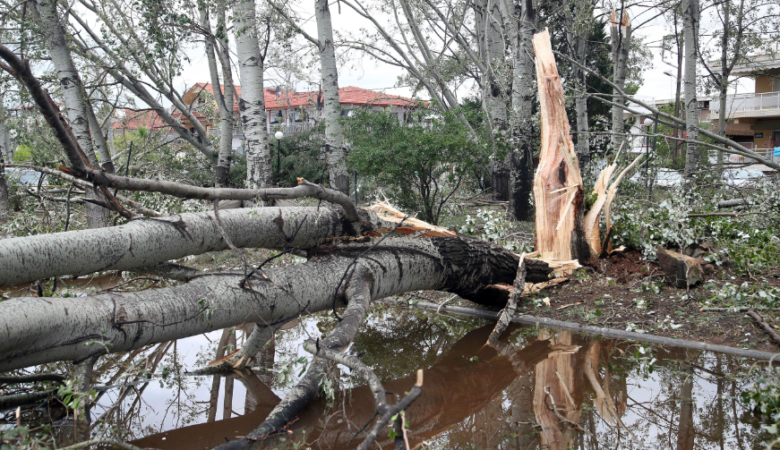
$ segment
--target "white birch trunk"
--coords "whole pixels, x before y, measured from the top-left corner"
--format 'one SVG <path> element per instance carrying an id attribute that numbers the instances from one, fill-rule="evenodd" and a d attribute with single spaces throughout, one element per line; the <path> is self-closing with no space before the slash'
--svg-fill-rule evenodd
<path id="1" fill-rule="evenodd" d="M 686 190 L 695 182 L 694 177 L 698 171 L 699 153 L 698 145 L 689 141 L 698 139 L 698 133 L 697 98 L 696 94 L 697 84 L 696 46 L 697 38 L 695 34 L 698 28 L 699 14 L 699 5 L 698 0 L 684 0 L 682 4 L 683 12 L 684 41 L 685 55 L 684 89 L 686 124 L 687 137 L 686 148 L 685 182 Z"/>
<path id="2" fill-rule="evenodd" d="M 0 222 L 6 221 L 10 216 L 10 206 L 9 197 L 5 172 L 5 159 L 6 155 L 10 155 L 7 135 L 8 133 L 4 127 L 4 121 L 2 117 L 0 117 Z M 3 107 L 0 104 L 0 109 Z"/>
<path id="3" fill-rule="evenodd" d="M 323 98 L 323 112 L 326 130 L 325 137 L 327 152 L 327 165 L 330 187 L 345 193 L 349 194 L 349 180 L 343 143 L 343 135 L 340 120 L 341 104 L 340 106 L 337 64 L 333 36 L 331 17 L 327 0 L 315 0 L 315 14 L 318 32 Z"/>
<path id="4" fill-rule="evenodd" d="M 234 7 L 234 25 L 236 36 L 236 49 L 238 57 L 240 82 L 242 89 L 239 105 L 245 140 L 245 147 L 247 162 L 247 187 L 254 189 L 269 187 L 273 184 L 273 177 L 269 152 L 264 99 L 264 63 L 260 51 L 256 23 L 255 0 L 239 0 Z"/>
<path id="5" fill-rule="evenodd" d="M 224 250 L 228 248 L 213 218 L 213 213 L 186 213 L 165 218 L 132 221 L 124 225 L 94 230 L 81 230 L 0 240 L 0 287 L 63 275 L 80 276 L 98 271 L 131 269 L 207 252 Z M 264 208 L 259 210 L 241 209 L 226 210 L 219 213 L 225 232 L 237 248 L 259 248 L 282 249 L 289 246 L 305 249 L 322 244 L 328 237 L 349 235 L 353 229 L 343 214 L 343 210 L 331 208 Z M 374 213 L 369 213 L 369 220 L 376 228 L 393 226 L 378 219 Z"/>
<path id="6" fill-rule="evenodd" d="M 86 111 L 91 135 L 92 135 L 94 146 L 100 159 L 100 167 L 108 173 L 115 173 L 115 168 L 112 159 L 111 153 L 108 147 L 107 142 L 99 123 L 90 104 L 87 101 L 85 111 Z"/>
<path id="7" fill-rule="evenodd" d="M 617 21 L 613 21 L 611 25 L 611 42 L 613 66 L 613 82 L 622 90 L 624 89 L 628 63 L 628 57 L 631 43 L 632 33 L 632 27 L 629 20 L 627 11 L 617 11 L 613 17 Z M 611 140 L 613 151 L 617 151 L 625 140 L 625 136 L 620 136 L 625 133 L 624 114 L 624 110 L 619 106 L 612 106 L 611 123 L 612 133 Z M 613 102 L 620 103 L 625 103 L 625 99 L 615 97 Z M 613 89 L 613 94 L 618 95 L 617 91 Z"/>
<path id="8" fill-rule="evenodd" d="M 299 316 L 332 308 L 343 274 L 361 252 L 367 251 L 371 243 L 347 246 L 342 254 L 316 256 L 304 264 L 264 270 L 265 277 L 257 276 L 250 281 L 251 289 L 243 288 L 244 273 L 202 276 L 180 286 L 125 293 L 113 293 L 81 298 L 61 298 L 54 302 L 50 299 L 33 297 L 9 299 L 0 303 L 0 372 L 56 361 L 77 361 L 88 357 L 131 350 L 148 345 L 235 326 L 244 323 L 281 324 Z M 504 249 L 482 241 L 455 238 L 404 239 L 393 240 L 371 250 L 370 258 L 360 258 L 355 271 L 371 274 L 370 297 L 375 299 L 421 289 L 448 290 L 488 306 L 496 306 L 507 299 L 485 294 L 479 287 L 491 284 L 512 282 L 516 273 L 517 257 Z M 341 295 L 337 297 L 336 306 L 341 307 L 345 304 Z"/>
<path id="9" fill-rule="evenodd" d="M 83 95 L 83 88 L 79 75 L 67 46 L 65 32 L 59 20 L 55 0 L 44 0 L 39 3 L 38 11 L 43 29 L 46 34 L 46 43 L 48 48 L 61 85 L 65 111 L 74 135 L 80 147 L 95 168 L 100 166 L 94 151 L 89 121 L 88 106 Z M 89 228 L 96 228 L 108 226 L 107 218 L 109 213 L 103 208 L 88 202 L 86 206 L 87 218 L 87 224 Z M 96 189 L 87 190 L 87 198 L 103 198 Z"/>
<path id="10" fill-rule="evenodd" d="M 223 66 L 224 82 L 224 94 L 220 88 L 220 80 L 214 45 L 215 39 L 211 33 L 211 28 L 207 6 L 204 6 L 201 12 L 201 25 L 208 33 L 205 37 L 205 47 L 211 81 L 214 93 L 214 98 L 217 104 L 220 116 L 220 136 L 219 151 L 215 173 L 215 187 L 228 187 L 232 148 L 233 126 L 233 83 L 228 77 L 230 68 L 228 64 Z M 223 65 L 227 62 L 223 60 Z"/>

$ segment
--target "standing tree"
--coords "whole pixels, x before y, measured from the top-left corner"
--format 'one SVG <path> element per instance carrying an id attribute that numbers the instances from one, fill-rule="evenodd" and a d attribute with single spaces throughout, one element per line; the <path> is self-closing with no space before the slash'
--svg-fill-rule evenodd
<path id="1" fill-rule="evenodd" d="M 720 25 L 712 34 L 716 44 L 712 50 L 703 45 L 702 38 L 696 34 L 698 52 L 700 61 L 710 82 L 718 92 L 719 109 L 718 114 L 718 135 L 725 136 L 728 116 L 727 96 L 731 83 L 729 78 L 736 65 L 750 65 L 754 55 L 769 52 L 779 40 L 780 22 L 777 2 L 760 0 L 719 0 L 712 3 L 711 8 Z M 718 166 L 723 165 L 723 151 L 717 153 Z M 717 65 L 707 60 L 709 55 L 716 56 Z"/>
<path id="2" fill-rule="evenodd" d="M 613 68 L 613 83 L 621 90 L 625 89 L 625 84 L 629 60 L 629 53 L 631 46 L 633 28 L 625 7 L 621 4 L 619 11 L 612 10 L 610 18 L 611 41 Z M 623 113 L 623 108 L 618 105 L 613 105 L 612 110 L 612 150 L 617 152 L 625 140 L 625 129 Z M 621 104 L 625 104 L 625 99 L 619 97 L 619 93 L 617 89 L 612 93 L 616 96 L 615 101 Z"/>
<path id="3" fill-rule="evenodd" d="M 698 140 L 699 132 L 699 121 L 697 103 L 697 41 L 696 37 L 699 29 L 699 0 L 683 0 L 682 4 L 683 12 L 684 41 L 685 53 L 684 90 L 685 96 L 686 132 L 688 140 L 686 144 L 685 179 L 686 192 L 690 189 L 694 181 L 694 177 L 697 173 L 699 161 L 699 149 L 698 144 L 692 141 Z"/>
<path id="4" fill-rule="evenodd" d="M 247 186 L 252 189 L 265 188 L 273 185 L 273 177 L 268 144 L 267 121 L 264 98 L 264 61 L 270 38 L 270 24 L 266 24 L 264 50 L 261 50 L 258 34 L 256 14 L 256 5 L 254 0 L 239 0 L 234 7 L 234 32 L 236 36 L 236 50 L 238 57 L 239 73 L 242 90 L 239 100 L 239 106 L 245 139 L 247 166 Z M 215 90 L 220 88 L 215 86 Z"/>

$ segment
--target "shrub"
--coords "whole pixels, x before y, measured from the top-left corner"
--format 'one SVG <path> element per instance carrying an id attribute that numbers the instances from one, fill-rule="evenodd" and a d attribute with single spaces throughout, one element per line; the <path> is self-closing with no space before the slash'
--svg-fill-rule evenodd
<path id="1" fill-rule="evenodd" d="M 438 223 L 443 207 L 453 194 L 469 180 L 474 168 L 488 163 L 486 148 L 470 138 L 466 127 L 459 119 L 456 111 L 435 112 L 426 110 L 411 113 L 407 123 L 401 124 L 396 114 L 361 109 L 356 111 L 352 117 L 345 120 L 345 135 L 352 145 L 349 158 L 350 166 L 362 176 L 376 177 L 378 185 L 389 187 L 388 196 L 405 211 L 418 212 L 421 218 L 434 224 Z"/>

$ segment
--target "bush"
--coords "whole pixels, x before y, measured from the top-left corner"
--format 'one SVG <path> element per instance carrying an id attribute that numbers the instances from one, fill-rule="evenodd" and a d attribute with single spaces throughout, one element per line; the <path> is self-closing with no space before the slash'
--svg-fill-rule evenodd
<path id="1" fill-rule="evenodd" d="M 19 145 L 16 150 L 14 154 L 14 162 L 19 163 L 24 163 L 29 162 L 32 158 L 32 153 L 30 147 L 26 145 Z"/>
<path id="2" fill-rule="evenodd" d="M 474 168 L 488 164 L 488 153 L 484 147 L 470 139 L 466 126 L 458 118 L 456 110 L 437 113 L 430 110 L 417 111 L 411 114 L 407 123 L 401 124 L 396 114 L 360 109 L 344 121 L 345 136 L 352 145 L 349 157 L 350 166 L 362 176 L 375 177 L 378 184 L 389 188 L 388 197 L 405 211 L 419 213 L 421 218 L 434 224 L 438 223 L 443 207 L 453 194 L 469 180 Z"/>
<path id="3" fill-rule="evenodd" d="M 324 140 L 321 130 L 316 129 L 311 131 L 281 138 L 281 159 L 277 159 L 279 144 L 275 138 L 269 139 L 272 171 L 276 186 L 296 186 L 298 176 L 312 182 L 317 183 L 327 182 L 325 167 L 325 162 L 321 157 Z M 244 178 L 246 171 L 246 165 L 244 161 Z"/>

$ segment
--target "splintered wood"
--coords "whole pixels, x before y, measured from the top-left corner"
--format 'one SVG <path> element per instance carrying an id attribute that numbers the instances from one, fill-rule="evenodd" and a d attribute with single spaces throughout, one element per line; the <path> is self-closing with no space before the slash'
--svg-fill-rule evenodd
<path id="1" fill-rule="evenodd" d="M 535 220 L 536 230 L 536 249 L 546 261 L 567 261 L 584 257 L 577 254 L 576 245 L 578 221 L 581 233 L 582 221 L 582 203 L 584 190 L 567 116 L 565 111 L 564 92 L 551 47 L 549 34 L 546 30 L 533 36 L 533 45 L 536 55 L 536 64 L 541 120 L 541 151 L 533 185 L 533 191 L 536 208 Z"/>
<path id="2" fill-rule="evenodd" d="M 586 261 L 592 258 L 599 258 L 607 246 L 612 227 L 610 216 L 610 208 L 620 183 L 626 174 L 638 164 L 642 156 L 638 157 L 613 180 L 614 175 L 618 169 L 617 154 L 614 162 L 603 169 L 594 186 L 592 194 L 596 196 L 594 204 L 583 218 L 583 202 L 584 188 L 565 110 L 564 93 L 551 47 L 549 34 L 546 30 L 534 36 L 533 43 L 536 54 L 536 62 L 541 120 L 541 151 L 533 189 L 536 208 L 535 220 L 536 226 L 536 249 L 546 262 L 568 262 L 572 260 Z M 602 210 L 605 214 L 607 230 L 603 240 L 600 234 L 600 221 Z M 570 274 L 571 269 L 557 271 L 558 276 Z"/>
<path id="3" fill-rule="evenodd" d="M 439 227 L 418 219 L 409 217 L 385 201 L 378 201 L 367 209 L 374 211 L 382 219 L 388 222 L 399 224 L 403 221 L 403 224 L 397 227 L 394 231 L 404 234 L 412 234 L 425 231 L 421 236 L 432 237 L 455 237 L 456 233 L 443 227 Z M 380 228 L 380 231 L 391 231 L 391 228 Z"/>

